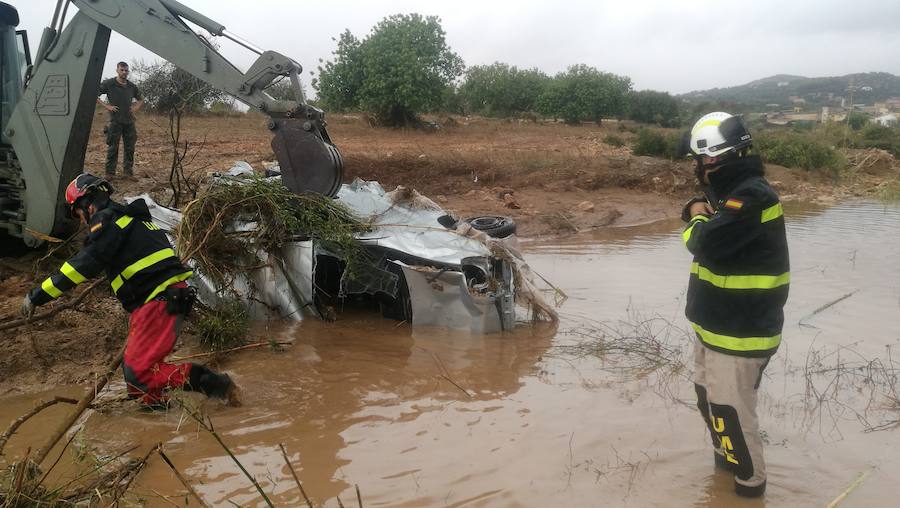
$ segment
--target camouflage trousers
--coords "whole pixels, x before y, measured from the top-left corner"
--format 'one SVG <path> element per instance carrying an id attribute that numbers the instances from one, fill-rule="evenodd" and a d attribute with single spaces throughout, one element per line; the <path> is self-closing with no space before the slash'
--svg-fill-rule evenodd
<path id="1" fill-rule="evenodd" d="M 119 144 L 121 138 L 124 149 L 122 165 L 124 174 L 131 175 L 134 161 L 134 154 L 137 137 L 137 132 L 134 123 L 126 124 L 115 122 L 110 122 L 105 129 L 106 135 L 106 141 L 108 146 L 105 170 L 107 175 L 115 175 L 118 160 Z"/>

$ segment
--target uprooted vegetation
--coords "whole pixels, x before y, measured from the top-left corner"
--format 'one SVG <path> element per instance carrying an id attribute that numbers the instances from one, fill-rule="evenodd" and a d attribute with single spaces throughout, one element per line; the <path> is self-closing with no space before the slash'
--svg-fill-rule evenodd
<path id="1" fill-rule="evenodd" d="M 627 319 L 611 322 L 582 319 L 573 327 L 563 331 L 561 335 L 575 338 L 573 343 L 555 345 L 549 355 L 569 360 L 574 359 L 597 358 L 600 363 L 596 366 L 600 370 L 613 376 L 617 382 L 642 380 L 651 384 L 657 394 L 668 400 L 683 404 L 678 392 L 679 380 L 686 379 L 689 373 L 687 366 L 687 357 L 694 335 L 661 316 L 644 317 L 631 311 Z M 584 380 L 589 386 L 596 381 Z"/>
<path id="2" fill-rule="evenodd" d="M 804 383 L 804 393 L 800 400 L 803 411 L 801 425 L 806 430 L 815 429 L 822 434 L 842 438 L 838 424 L 840 420 L 856 420 L 866 432 L 871 432 L 892 429 L 900 426 L 900 361 L 894 357 L 892 346 L 886 346 L 884 356 L 868 356 L 855 349 L 856 344 L 836 346 L 810 347 L 803 365 L 790 367 L 788 372 L 802 375 Z"/>
<path id="3" fill-rule="evenodd" d="M 212 280 L 219 290 L 230 287 L 236 276 L 261 266 L 257 252 L 277 253 L 285 243 L 292 240 L 314 238 L 332 252 L 340 253 L 347 265 L 347 271 L 352 274 L 365 260 L 365 252 L 354 237 L 355 233 L 366 230 L 368 226 L 342 205 L 327 197 L 316 194 L 295 195 L 279 181 L 253 177 L 239 183 L 227 183 L 215 185 L 185 207 L 176 233 L 178 248 L 184 259 L 195 260 L 200 271 Z"/>
<path id="4" fill-rule="evenodd" d="M 225 299 L 212 308 L 201 308 L 197 311 L 199 315 L 194 321 L 193 326 L 199 338 L 200 344 L 210 351 L 219 352 L 243 345 L 250 326 L 250 320 L 247 308 L 237 300 L 231 299 Z"/>

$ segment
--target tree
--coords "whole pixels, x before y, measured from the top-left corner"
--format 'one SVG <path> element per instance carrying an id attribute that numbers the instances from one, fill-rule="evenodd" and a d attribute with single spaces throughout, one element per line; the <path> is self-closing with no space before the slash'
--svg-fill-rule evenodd
<path id="1" fill-rule="evenodd" d="M 630 78 L 600 71 L 584 64 L 570 66 L 567 71 L 556 75 L 549 83 L 545 91 L 538 100 L 538 108 L 543 114 L 563 119 L 566 123 L 573 124 L 586 120 L 594 120 L 599 124 L 603 118 L 623 115 L 626 107 L 626 95 L 631 89 L 631 82 Z"/>
<path id="2" fill-rule="evenodd" d="M 861 112 L 851 111 L 848 116 L 847 121 L 848 125 L 854 130 L 859 130 L 863 128 L 869 121 L 869 116 Z"/>
<path id="3" fill-rule="evenodd" d="M 346 111 L 359 108 L 359 92 L 361 91 L 365 75 L 364 60 L 361 50 L 361 43 L 348 29 L 339 36 L 335 53 L 335 60 L 326 62 L 324 67 L 319 67 L 319 75 L 315 84 L 319 97 L 330 111 Z"/>
<path id="4" fill-rule="evenodd" d="M 147 63 L 143 61 L 137 61 L 132 63 L 131 67 L 136 77 L 135 81 L 144 97 L 147 107 L 158 112 L 166 113 L 175 108 L 179 108 L 184 112 L 195 112 L 204 111 L 213 101 L 227 101 L 231 99 L 229 95 L 168 62 L 158 62 Z"/>
<path id="5" fill-rule="evenodd" d="M 631 92 L 628 96 L 628 115 L 630 119 L 643 123 L 657 124 L 663 127 L 674 127 L 678 125 L 679 115 L 679 101 L 668 93 L 649 90 Z"/>
<path id="6" fill-rule="evenodd" d="M 380 124 L 396 126 L 414 124 L 418 114 L 439 109 L 445 96 L 445 89 L 462 73 L 464 66 L 460 57 L 451 51 L 446 42 L 439 18 L 434 16 L 424 17 L 419 14 L 398 15 L 382 19 L 365 39 L 359 40 L 346 30 L 340 37 L 334 60 L 319 68 L 319 78 L 316 85 L 320 97 L 329 110 L 362 109 L 373 113 Z"/>
<path id="7" fill-rule="evenodd" d="M 460 93 L 468 110 L 488 116 L 509 117 L 536 110 L 538 99 L 545 90 L 550 78 L 540 70 L 534 69 L 522 70 L 504 63 L 497 62 L 488 66 L 475 66 L 468 69 L 460 89 Z"/>
<path id="8" fill-rule="evenodd" d="M 202 168 L 189 172 L 187 168 L 194 160 L 205 145 L 205 140 L 198 145 L 194 144 L 194 151 L 190 152 L 191 142 L 181 139 L 181 123 L 184 113 L 207 111 L 212 104 L 233 105 L 233 99 L 227 94 L 168 62 L 157 62 L 149 64 L 142 62 L 135 62 L 132 66 L 139 77 L 138 85 L 149 108 L 168 115 L 170 140 L 172 149 L 172 159 L 169 177 L 169 183 L 172 194 L 168 205 L 176 207 L 188 200 L 196 198 L 202 178 Z M 225 106 L 217 106 L 220 110 Z"/>

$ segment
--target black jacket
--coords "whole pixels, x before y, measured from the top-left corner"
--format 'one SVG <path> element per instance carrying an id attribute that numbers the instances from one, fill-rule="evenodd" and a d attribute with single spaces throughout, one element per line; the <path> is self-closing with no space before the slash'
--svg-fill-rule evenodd
<path id="1" fill-rule="evenodd" d="M 747 156 L 728 163 L 710 176 L 712 195 L 720 197 L 713 205 L 717 212 L 710 217 L 700 215 L 691 218 L 683 234 L 685 245 L 694 256 L 687 294 L 686 316 L 700 339 L 707 347 L 724 353 L 743 356 L 763 357 L 773 355 L 780 343 L 784 318 L 783 309 L 789 290 L 789 259 L 783 212 L 777 195 L 763 176 L 763 165 L 757 156 Z"/>
<path id="2" fill-rule="evenodd" d="M 130 312 L 152 299 L 173 283 L 185 280 L 193 273 L 181 263 L 164 232 L 152 222 L 148 207 L 141 198 L 126 206 L 111 202 L 108 207 L 94 214 L 90 222 L 89 234 L 81 251 L 28 294 L 35 305 L 42 305 L 61 295 L 65 291 L 86 280 L 95 277 L 105 270 L 114 292 L 125 309 Z"/>

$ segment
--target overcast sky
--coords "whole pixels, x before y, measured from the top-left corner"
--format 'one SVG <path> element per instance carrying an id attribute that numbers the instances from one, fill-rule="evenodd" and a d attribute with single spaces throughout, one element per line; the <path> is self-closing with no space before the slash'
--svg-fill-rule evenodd
<path id="1" fill-rule="evenodd" d="M 184 4 L 225 25 L 227 29 L 265 49 L 278 51 L 297 60 L 307 70 L 315 70 L 321 59 L 329 59 L 336 45 L 334 39 L 346 28 L 362 39 L 380 19 L 393 14 L 416 12 L 440 17 L 450 46 L 469 66 L 503 62 L 523 68 L 536 67 L 551 75 L 577 62 L 633 78 L 634 89 L 654 89 L 675 93 L 740 84 L 779 73 L 809 76 L 831 76 L 859 72 L 882 71 L 900 74 L 900 0 L 694 0 L 690 2 L 655 0 L 532 1 L 478 0 L 411 1 L 287 0 L 181 0 Z M 34 52 L 42 29 L 51 19 L 56 0 L 4 0 L 19 8 L 22 28 L 28 30 Z M 114 32 L 111 41 L 104 76 L 114 76 L 114 65 L 117 60 L 154 59 L 158 58 Z M 252 54 L 224 40 L 221 52 L 245 70 L 254 59 Z"/>

